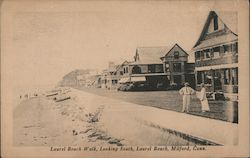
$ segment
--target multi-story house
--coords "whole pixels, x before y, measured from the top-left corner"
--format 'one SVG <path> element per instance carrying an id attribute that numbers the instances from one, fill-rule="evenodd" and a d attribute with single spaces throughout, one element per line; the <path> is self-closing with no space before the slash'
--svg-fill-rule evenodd
<path id="1" fill-rule="evenodd" d="M 197 89 L 199 90 L 201 82 L 206 84 L 207 91 L 215 93 L 220 92 L 224 93 L 225 97 L 232 99 L 237 100 L 238 96 L 238 49 L 237 12 L 220 12 L 210 11 L 204 26 L 200 35 L 192 50 L 195 54 L 195 72 Z"/>
<path id="2" fill-rule="evenodd" d="M 171 84 L 176 84 L 179 88 L 179 86 L 183 85 L 184 82 L 188 82 L 192 87 L 195 87 L 194 65 L 194 63 L 188 63 L 188 57 L 189 55 L 177 44 L 175 44 L 168 52 L 161 57 L 162 62 L 163 60 L 164 66 L 164 73 L 166 73 L 168 80 L 170 83 Z"/>
<path id="3" fill-rule="evenodd" d="M 187 63 L 188 59 L 188 55 L 178 44 L 174 44 L 176 45 L 170 47 L 166 46 L 156 47 L 137 47 L 133 62 L 128 62 L 123 65 L 124 73 L 124 77 L 118 82 L 145 82 L 151 88 L 149 89 L 168 88 L 172 84 L 180 86 L 185 82 L 190 82 L 193 86 L 195 82 L 194 73 L 194 64 L 190 63 Z"/>
<path id="4" fill-rule="evenodd" d="M 124 77 L 128 76 L 128 70 L 127 61 L 124 61 L 123 63 L 119 65 L 115 65 L 115 63 L 113 62 L 109 62 L 109 66 L 107 70 L 103 72 L 102 80 L 103 86 L 101 87 L 105 88 L 112 89 L 117 89 L 119 85 L 119 81 L 122 82 L 121 79 L 122 77 L 124 81 Z"/>
<path id="5" fill-rule="evenodd" d="M 150 87 L 152 89 L 156 88 L 160 86 L 165 86 L 167 79 L 166 75 L 164 72 L 164 65 L 160 58 L 161 57 L 169 50 L 169 47 L 138 47 L 135 54 L 134 58 L 134 62 L 129 63 L 129 70 L 131 79 L 131 83 L 132 82 L 146 81 Z"/>

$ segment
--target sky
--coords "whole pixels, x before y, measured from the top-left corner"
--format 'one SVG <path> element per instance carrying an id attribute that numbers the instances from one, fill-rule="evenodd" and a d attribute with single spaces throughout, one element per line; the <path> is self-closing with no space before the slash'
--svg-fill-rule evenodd
<path id="1" fill-rule="evenodd" d="M 192 48 L 197 40 L 210 10 L 215 10 L 219 8 L 234 9 L 237 4 L 231 0 L 230 5 L 216 1 L 114 1 L 71 1 L 67 0 L 47 1 L 12 1 L 3 1 L 1 12 L 1 30 L 2 35 L 1 46 L 2 73 L 5 78 L 12 81 L 13 85 L 29 85 L 54 84 L 61 80 L 64 75 L 75 69 L 106 69 L 109 61 L 114 61 L 118 64 L 125 60 L 132 61 L 135 53 L 136 47 L 151 46 L 170 46 L 178 43 L 185 51 L 189 52 Z"/>

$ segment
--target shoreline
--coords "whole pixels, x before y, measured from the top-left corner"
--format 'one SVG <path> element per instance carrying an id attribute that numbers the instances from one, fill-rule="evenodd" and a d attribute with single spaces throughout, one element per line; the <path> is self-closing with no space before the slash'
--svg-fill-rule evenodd
<path id="1" fill-rule="evenodd" d="M 52 146 L 61 145 L 71 145 L 76 146 L 89 144 L 100 145 L 118 146 L 135 145 L 173 145 L 177 144 L 181 145 L 196 145 L 194 144 L 203 145 L 209 145 L 209 143 L 205 141 L 194 141 L 194 139 L 188 138 L 188 135 L 181 135 L 179 131 L 173 132 L 173 130 L 159 129 L 140 122 L 133 118 L 129 119 L 130 115 L 121 107 L 120 111 L 114 112 L 115 108 L 109 108 L 112 107 L 112 102 L 108 105 L 99 97 L 100 100 L 94 103 L 92 99 L 94 99 L 94 95 L 75 90 L 71 90 L 74 92 L 70 92 L 71 99 L 58 102 L 44 98 L 44 96 L 28 100 L 27 102 L 20 105 L 14 113 L 14 131 L 16 132 L 14 135 L 14 141 L 17 146 L 21 145 L 23 146 L 32 145 L 45 146 L 54 145 Z M 133 131 L 128 132 L 128 131 L 121 135 L 119 133 L 120 129 L 126 128 L 123 125 Z M 148 134 L 151 135 L 152 139 L 143 143 Z M 24 114 L 30 118 L 22 118 Z M 115 120 L 110 120 L 110 117 L 117 119 Z M 113 126 L 111 122 L 115 121 L 116 122 Z M 67 141 L 59 140 L 61 139 L 66 139 Z M 171 142 L 167 142 L 166 140 L 171 140 Z M 33 117 L 33 121 L 29 119 Z M 56 132 L 51 132 L 52 130 Z"/>

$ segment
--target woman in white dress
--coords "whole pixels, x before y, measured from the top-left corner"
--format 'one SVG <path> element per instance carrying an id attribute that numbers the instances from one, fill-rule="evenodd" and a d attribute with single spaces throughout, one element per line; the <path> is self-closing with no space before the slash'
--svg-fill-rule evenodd
<path id="1" fill-rule="evenodd" d="M 202 82 L 201 86 L 200 97 L 201 104 L 201 108 L 202 112 L 209 111 L 210 111 L 209 105 L 208 102 L 206 95 L 206 91 L 205 86 Z"/>

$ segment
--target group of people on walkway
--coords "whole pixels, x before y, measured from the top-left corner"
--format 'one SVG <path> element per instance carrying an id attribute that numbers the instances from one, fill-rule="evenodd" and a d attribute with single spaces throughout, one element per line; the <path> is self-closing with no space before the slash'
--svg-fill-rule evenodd
<path id="1" fill-rule="evenodd" d="M 183 99 L 183 103 L 182 112 L 189 112 L 190 103 L 191 99 L 191 95 L 195 94 L 196 92 L 195 90 L 190 87 L 188 82 L 187 81 L 184 85 L 184 87 L 179 90 L 180 95 L 182 95 Z M 197 95 L 199 99 L 201 102 L 201 108 L 202 112 L 210 111 L 210 110 L 207 97 L 206 96 L 206 91 L 205 86 L 202 82 L 201 87 L 201 91 L 198 93 L 196 93 L 200 95 Z"/>

